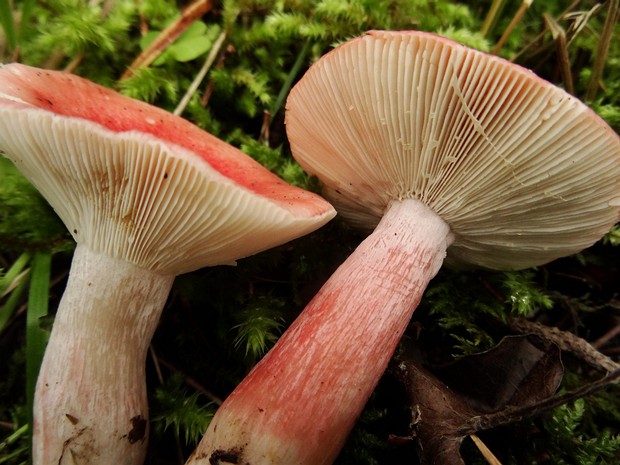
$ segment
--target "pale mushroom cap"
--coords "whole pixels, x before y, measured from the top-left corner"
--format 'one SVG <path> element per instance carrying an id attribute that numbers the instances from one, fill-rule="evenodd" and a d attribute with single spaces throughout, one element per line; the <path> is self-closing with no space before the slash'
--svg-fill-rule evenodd
<path id="1" fill-rule="evenodd" d="M 448 252 L 449 261 L 496 269 L 517 269 L 536 265 L 580 251 L 600 239 L 620 217 L 620 137 L 582 102 L 527 70 L 495 56 L 476 51 L 433 34 L 411 31 L 401 32 L 371 31 L 334 49 L 315 63 L 292 90 L 287 102 L 286 125 L 293 155 L 304 169 L 322 180 L 325 195 L 342 215 L 360 227 L 375 227 L 390 201 L 415 197 L 430 207 L 448 223 L 456 239 Z"/>
<path id="2" fill-rule="evenodd" d="M 0 67 L 0 148 L 32 182 L 57 212 L 77 241 L 92 249 L 155 271 L 179 274 L 210 265 L 227 264 L 316 230 L 336 214 L 330 204 L 317 195 L 289 185 L 246 155 L 183 119 L 155 107 L 126 97 L 73 75 L 12 64 Z"/>

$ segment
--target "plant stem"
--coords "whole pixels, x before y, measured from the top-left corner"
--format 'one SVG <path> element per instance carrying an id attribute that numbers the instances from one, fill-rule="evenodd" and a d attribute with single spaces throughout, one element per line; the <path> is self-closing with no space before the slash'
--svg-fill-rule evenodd
<path id="1" fill-rule="evenodd" d="M 377 228 L 336 271 L 276 345 L 226 400 L 215 416 L 205 436 L 188 463 L 217 463 L 322 465 L 331 463 L 338 453 L 354 423 L 387 365 L 428 283 L 440 268 L 452 238 L 448 226 L 438 216 L 419 201 L 410 199 L 392 203 Z"/>
<path id="2" fill-rule="evenodd" d="M 76 249 L 66 290 L 59 305 L 50 339 L 39 375 L 35 397 L 33 453 L 35 465 L 63 464 L 116 465 L 143 463 L 148 435 L 148 418 L 145 379 L 145 364 L 147 350 L 175 276 L 158 274 L 135 266 L 126 262 L 95 253 L 79 244 Z"/>

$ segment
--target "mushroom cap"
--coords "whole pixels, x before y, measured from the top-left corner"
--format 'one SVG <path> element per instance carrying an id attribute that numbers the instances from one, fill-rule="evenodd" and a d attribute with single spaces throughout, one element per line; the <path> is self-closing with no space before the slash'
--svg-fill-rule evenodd
<path id="1" fill-rule="evenodd" d="M 6 154 L 51 204 L 77 241 L 98 252 L 126 260 L 141 267 L 164 273 L 182 274 L 205 266 L 226 264 L 288 241 L 319 228 L 335 215 L 333 207 L 319 196 L 288 184 L 239 150 L 183 119 L 158 108 L 130 98 L 71 74 L 34 68 L 17 63 L 0 67 L 0 151 Z"/>
<path id="2" fill-rule="evenodd" d="M 324 186 L 324 194 L 342 215 L 361 228 L 374 228 L 391 201 L 408 198 L 420 199 L 448 223 L 456 239 L 448 251 L 448 263 L 473 265 L 493 269 L 517 269 L 537 265 L 580 251 L 600 239 L 620 217 L 620 138 L 604 121 L 578 99 L 523 68 L 498 57 L 477 51 L 433 34 L 414 31 L 373 31 L 347 42 L 320 58 L 293 88 L 287 101 L 286 126 L 293 156 L 308 173 L 318 176 Z"/>

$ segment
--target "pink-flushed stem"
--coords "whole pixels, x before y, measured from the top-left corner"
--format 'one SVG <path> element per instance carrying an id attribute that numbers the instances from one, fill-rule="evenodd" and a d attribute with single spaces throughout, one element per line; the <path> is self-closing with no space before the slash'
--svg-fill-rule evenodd
<path id="1" fill-rule="evenodd" d="M 58 309 L 37 382 L 34 407 L 33 465 L 111 465 L 135 464 L 144 462 L 148 435 L 148 411 L 145 380 L 145 366 L 147 350 L 175 276 L 159 274 L 140 268 L 126 262 L 93 252 L 85 246 L 78 244 L 73 259 L 69 279 Z"/>
<path id="2" fill-rule="evenodd" d="M 417 200 L 393 201 L 375 230 L 336 271 L 274 347 L 233 392 L 219 409 L 203 439 L 189 460 L 190 464 L 215 464 L 235 463 L 253 465 L 326 465 L 333 462 L 389 361 L 428 283 L 440 268 L 452 238 L 448 225 L 430 209 Z"/>

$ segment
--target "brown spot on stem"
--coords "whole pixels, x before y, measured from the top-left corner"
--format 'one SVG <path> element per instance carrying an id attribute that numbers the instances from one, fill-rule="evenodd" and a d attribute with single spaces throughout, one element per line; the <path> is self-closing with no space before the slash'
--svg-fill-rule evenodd
<path id="1" fill-rule="evenodd" d="M 75 424 L 79 423 L 79 419 L 76 417 L 72 415 L 67 413 L 66 415 L 65 413 L 65 417 L 70 421 L 72 425 L 77 425 Z"/>
<path id="2" fill-rule="evenodd" d="M 219 465 L 225 463 L 234 464 L 238 464 L 240 461 L 241 451 L 238 449 L 224 450 L 218 449 L 212 453 L 209 459 L 209 463 L 212 465 Z"/>
<path id="3" fill-rule="evenodd" d="M 147 420 L 140 415 L 138 415 L 131 418 L 130 420 L 132 428 L 126 436 L 130 444 L 133 444 L 139 441 L 143 441 L 145 439 L 147 426 Z"/>

